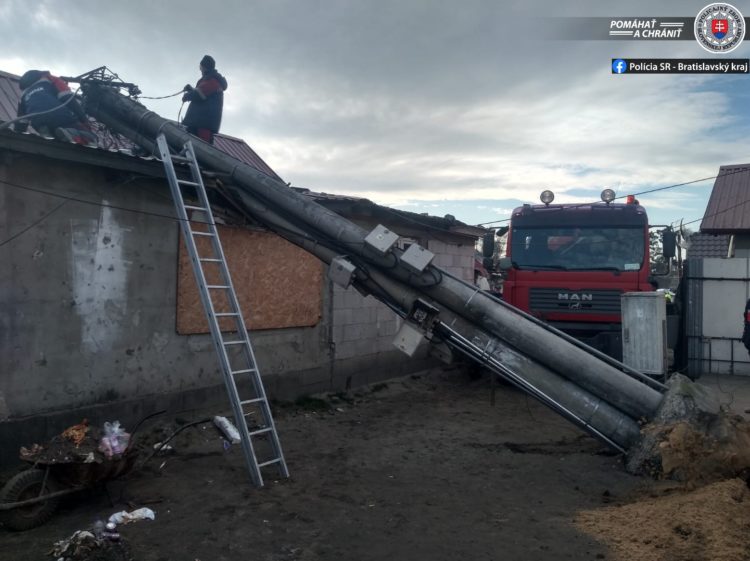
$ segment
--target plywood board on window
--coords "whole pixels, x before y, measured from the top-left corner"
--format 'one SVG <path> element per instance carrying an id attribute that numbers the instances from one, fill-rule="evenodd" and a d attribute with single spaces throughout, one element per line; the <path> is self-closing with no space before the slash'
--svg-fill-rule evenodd
<path id="1" fill-rule="evenodd" d="M 219 226 L 219 235 L 246 324 L 249 329 L 268 329 L 313 326 L 321 319 L 323 267 L 318 259 L 272 233 Z M 209 333 L 208 326 L 195 281 L 193 271 L 184 242 L 180 237 L 177 309 L 177 332 L 183 334 Z M 214 264 L 204 264 L 208 284 L 224 284 L 220 279 L 218 266 Z M 216 293 L 213 303 L 217 312 L 228 311 L 224 291 L 211 291 Z M 209 239 L 198 238 L 199 255 L 209 257 Z M 233 330 L 231 318 L 221 318 L 222 330 Z M 202 226 L 196 223 L 191 223 L 194 230 L 202 230 Z"/>

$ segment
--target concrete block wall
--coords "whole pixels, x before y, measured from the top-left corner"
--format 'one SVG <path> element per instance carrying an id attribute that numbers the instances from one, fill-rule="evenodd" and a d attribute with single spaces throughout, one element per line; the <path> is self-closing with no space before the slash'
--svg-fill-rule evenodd
<path id="1" fill-rule="evenodd" d="M 690 375 L 695 376 L 710 374 L 728 374 L 750 376 L 750 356 L 741 341 L 743 330 L 743 313 L 746 302 L 750 296 L 750 258 L 706 258 L 698 260 L 690 259 L 690 288 L 691 300 L 687 305 L 693 307 L 688 326 Z"/>
<path id="2" fill-rule="evenodd" d="M 401 323 L 400 318 L 384 305 L 370 296 L 365 297 L 352 288 L 344 289 L 334 284 L 333 289 L 333 321 L 332 342 L 335 348 L 335 355 L 338 360 L 389 352 L 395 349 L 392 343 Z"/>
<path id="3" fill-rule="evenodd" d="M 473 243 L 460 244 L 431 239 L 427 243 L 427 248 L 435 254 L 433 264 L 451 274 L 468 282 L 473 283 L 474 279 L 474 260 L 475 251 Z"/>

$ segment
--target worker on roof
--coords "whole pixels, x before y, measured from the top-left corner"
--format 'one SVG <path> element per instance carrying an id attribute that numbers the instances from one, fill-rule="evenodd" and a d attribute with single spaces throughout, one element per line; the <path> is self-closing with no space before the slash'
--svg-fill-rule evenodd
<path id="1" fill-rule="evenodd" d="M 30 122 L 34 129 L 43 136 L 53 136 L 59 139 L 86 145 L 97 146 L 97 138 L 91 131 L 88 118 L 65 81 L 55 76 L 51 75 L 49 71 L 29 70 L 20 78 L 19 85 L 22 91 L 18 109 L 18 117 L 29 117 L 16 123 L 14 127 L 17 132 L 25 132 Z"/>
<path id="2" fill-rule="evenodd" d="M 201 59 L 199 67 L 202 75 L 194 88 L 188 84 L 184 88 L 183 102 L 190 102 L 183 123 L 187 128 L 188 132 L 211 144 L 215 134 L 219 132 L 223 108 L 223 93 L 227 88 L 227 80 L 215 69 L 215 61 L 210 55 L 206 55 Z"/>

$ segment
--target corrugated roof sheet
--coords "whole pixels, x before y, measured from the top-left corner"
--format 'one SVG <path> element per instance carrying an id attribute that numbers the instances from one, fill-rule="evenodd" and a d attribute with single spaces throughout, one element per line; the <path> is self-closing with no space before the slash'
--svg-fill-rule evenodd
<path id="1" fill-rule="evenodd" d="M 687 251 L 687 258 L 691 259 L 710 258 L 726 258 L 728 253 L 729 243 L 729 235 L 716 235 L 701 233 L 695 233 L 690 236 Z"/>
<path id="2" fill-rule="evenodd" d="M 231 156 L 251 166 L 265 174 L 279 181 L 284 181 L 276 173 L 246 142 L 241 139 L 219 133 L 215 137 L 214 142 L 214 146 Z"/>
<path id="3" fill-rule="evenodd" d="M 0 121 L 8 121 L 16 117 L 18 102 L 20 98 L 20 90 L 18 86 L 19 77 L 11 74 L 0 71 Z"/>
<path id="4" fill-rule="evenodd" d="M 215 138 L 215 147 L 277 180 L 284 181 L 263 160 L 255 151 L 242 140 L 228 135 L 219 134 Z M 11 120 L 17 118 L 17 109 L 21 93 L 18 84 L 20 77 L 0 70 L 0 122 Z M 126 139 L 112 134 L 101 124 L 94 122 L 94 128 L 99 140 L 100 147 L 110 150 L 132 149 L 132 143 Z"/>
<path id="5" fill-rule="evenodd" d="M 713 187 L 700 228 L 700 232 L 718 234 L 750 233 L 750 164 L 721 166 Z"/>

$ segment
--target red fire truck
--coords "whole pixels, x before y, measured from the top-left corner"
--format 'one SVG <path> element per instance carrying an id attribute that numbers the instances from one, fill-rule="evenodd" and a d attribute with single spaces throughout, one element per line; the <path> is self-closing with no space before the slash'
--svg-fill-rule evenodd
<path id="1" fill-rule="evenodd" d="M 649 224 L 645 209 L 630 195 L 625 203 L 614 203 L 615 192 L 606 188 L 602 193 L 602 202 L 591 204 L 552 204 L 555 195 L 550 191 L 542 192 L 542 205 L 524 205 L 513 211 L 509 227 L 505 258 L 500 260 L 500 268 L 504 271 L 503 300 L 551 324 L 615 358 L 622 358 L 621 325 L 621 295 L 626 292 L 654 291 L 649 262 Z"/>

